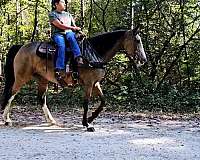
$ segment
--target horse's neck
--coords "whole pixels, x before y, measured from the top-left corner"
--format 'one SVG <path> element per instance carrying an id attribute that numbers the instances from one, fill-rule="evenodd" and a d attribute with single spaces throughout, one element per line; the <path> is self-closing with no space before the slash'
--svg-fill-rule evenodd
<path id="1" fill-rule="evenodd" d="M 106 62 L 110 61 L 115 55 L 119 49 L 120 50 L 122 47 L 120 46 L 123 46 L 123 38 L 126 31 L 127 30 L 118 30 L 120 31 L 116 31 L 107 33 L 90 38 L 89 39 L 89 40 L 93 47 L 101 58 Z"/>
<path id="2" fill-rule="evenodd" d="M 121 45 L 122 47 L 120 40 L 118 40 L 114 46 L 108 51 L 104 54 L 103 58 L 105 62 L 109 62 L 117 53 L 117 51 L 118 51 L 122 48 Z"/>

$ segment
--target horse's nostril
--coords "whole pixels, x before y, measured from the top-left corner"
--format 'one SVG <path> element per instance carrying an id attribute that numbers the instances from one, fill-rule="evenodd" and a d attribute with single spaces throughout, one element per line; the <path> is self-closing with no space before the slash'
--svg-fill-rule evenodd
<path id="1" fill-rule="evenodd" d="M 147 58 L 145 58 L 144 61 L 145 64 L 147 62 Z"/>
<path id="2" fill-rule="evenodd" d="M 147 62 L 147 58 L 145 57 L 140 57 L 140 61 L 144 63 L 146 63 Z"/>

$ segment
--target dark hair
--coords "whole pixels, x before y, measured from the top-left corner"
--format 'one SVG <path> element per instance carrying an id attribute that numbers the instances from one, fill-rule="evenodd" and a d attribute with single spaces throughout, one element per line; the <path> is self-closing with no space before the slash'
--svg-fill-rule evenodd
<path id="1" fill-rule="evenodd" d="M 55 4 L 55 3 L 59 3 L 61 1 L 59 0 L 52 0 L 52 10 L 56 9 Z"/>
<path id="2" fill-rule="evenodd" d="M 52 0 L 52 5 L 55 5 L 55 3 L 59 3 L 61 1 L 59 0 Z"/>
<path id="3" fill-rule="evenodd" d="M 56 9 L 55 3 L 59 3 L 61 0 L 52 0 L 52 10 Z M 68 2 L 69 1 L 65 0 L 66 5 Z"/>

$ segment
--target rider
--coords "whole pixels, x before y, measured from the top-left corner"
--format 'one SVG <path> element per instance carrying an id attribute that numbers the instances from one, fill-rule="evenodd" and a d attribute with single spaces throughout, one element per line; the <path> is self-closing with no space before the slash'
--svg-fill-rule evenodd
<path id="1" fill-rule="evenodd" d="M 69 42 L 71 50 L 78 65 L 79 66 L 83 65 L 83 61 L 81 57 L 81 52 L 75 36 L 75 33 L 72 31 L 79 31 L 82 29 L 81 28 L 76 26 L 73 18 L 71 14 L 70 13 L 65 11 L 66 6 L 65 1 L 66 0 L 52 0 L 53 10 L 49 15 L 49 19 L 51 24 L 52 30 L 52 39 L 53 39 L 57 46 L 57 50 L 55 64 L 55 76 L 59 83 L 62 81 L 66 74 L 65 73 L 65 59 L 66 61 L 65 54 L 66 49 L 65 42 L 66 39 Z"/>

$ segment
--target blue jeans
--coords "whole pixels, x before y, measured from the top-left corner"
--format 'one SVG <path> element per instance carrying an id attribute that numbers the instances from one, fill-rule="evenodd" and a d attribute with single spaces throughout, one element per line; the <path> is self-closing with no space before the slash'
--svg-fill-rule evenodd
<path id="1" fill-rule="evenodd" d="M 65 60 L 69 61 L 68 60 L 67 56 L 66 58 L 65 55 L 65 54 L 67 50 L 67 48 L 65 44 L 65 37 L 68 42 L 69 42 L 70 46 L 70 50 L 71 50 L 74 56 L 74 58 L 75 58 L 81 55 L 81 52 L 75 36 L 75 33 L 73 32 L 67 32 L 66 35 L 64 35 L 57 33 L 52 36 L 54 37 L 52 37 L 57 46 L 56 60 L 55 63 L 55 69 L 65 69 Z"/>

